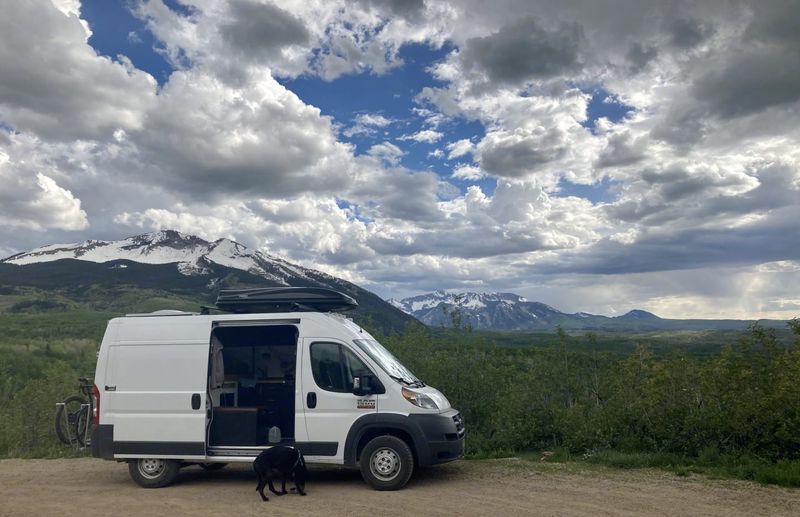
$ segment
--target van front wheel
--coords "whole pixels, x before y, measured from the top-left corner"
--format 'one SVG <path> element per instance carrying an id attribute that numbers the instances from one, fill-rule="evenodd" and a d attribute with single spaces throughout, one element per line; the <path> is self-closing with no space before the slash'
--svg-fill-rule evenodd
<path id="1" fill-rule="evenodd" d="M 142 458 L 140 459 L 134 459 L 129 461 L 129 472 L 133 480 L 142 487 L 147 488 L 158 488 L 166 486 L 173 482 L 179 471 L 180 467 L 180 463 L 175 460 L 152 458 Z"/>
<path id="2" fill-rule="evenodd" d="M 360 469 L 363 479 L 376 490 L 397 490 L 405 486 L 412 474 L 414 467 L 414 463 L 412 451 L 404 441 L 394 436 L 387 435 L 374 438 L 366 444 L 360 456 Z"/>

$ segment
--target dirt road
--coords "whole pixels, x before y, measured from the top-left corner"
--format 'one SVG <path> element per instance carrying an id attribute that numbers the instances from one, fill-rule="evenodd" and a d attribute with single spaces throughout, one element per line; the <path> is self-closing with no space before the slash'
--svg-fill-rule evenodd
<path id="1" fill-rule="evenodd" d="M 58 460 L 0 460 L 0 516 L 93 515 L 159 515 L 178 516 L 201 515 L 514 515 L 528 514 L 551 515 L 800 515 L 800 490 L 767 487 L 747 482 L 710 480 L 703 477 L 680 478 L 672 474 L 653 471 L 620 471 L 594 468 L 582 471 L 580 467 L 509 460 L 483 461 L 461 461 L 417 473 L 404 491 L 378 492 L 366 487 L 357 472 L 335 469 L 313 470 L 307 485 L 308 496 L 287 495 L 262 503 L 255 490 L 255 480 L 249 465 L 235 465 L 218 472 L 205 472 L 194 466 L 184 469 L 174 485 L 163 489 L 147 490 L 139 488 L 129 478 L 126 465 L 94 459 L 62 459 Z"/>

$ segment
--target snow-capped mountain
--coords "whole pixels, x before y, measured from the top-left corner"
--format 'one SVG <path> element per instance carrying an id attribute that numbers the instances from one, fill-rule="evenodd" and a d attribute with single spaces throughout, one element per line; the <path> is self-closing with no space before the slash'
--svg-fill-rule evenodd
<path id="1" fill-rule="evenodd" d="M 457 308 L 463 324 L 469 324 L 474 328 L 499 329 L 507 330 L 548 328 L 571 316 L 543 303 L 529 301 L 524 297 L 511 293 L 481 293 L 469 292 L 455 293 L 438 290 L 434 292 L 399 300 L 389 299 L 389 303 L 429 325 L 440 326 L 448 326 L 452 324 L 452 314 Z"/>
<path id="2" fill-rule="evenodd" d="M 316 270 L 300 266 L 264 252 L 250 249 L 229 239 L 220 239 L 212 242 L 172 230 L 165 230 L 114 241 L 90 240 L 81 243 L 48 245 L 0 260 L 0 286 L 16 286 L 58 291 L 76 299 L 97 286 L 111 290 L 123 284 L 136 288 L 175 292 L 196 296 L 205 303 L 213 303 L 217 289 L 231 287 L 305 286 L 330 288 L 352 295 L 360 304 L 353 314 L 389 330 L 402 330 L 413 319 L 372 293 L 346 281 Z"/>
<path id="3" fill-rule="evenodd" d="M 0 261 L 11 264 L 22 265 L 71 259 L 100 263 L 118 260 L 127 260 L 147 264 L 176 264 L 177 270 L 183 275 L 201 275 L 208 274 L 212 265 L 238 269 L 283 285 L 291 285 L 290 280 L 300 277 L 308 278 L 308 272 L 318 276 L 323 273 L 291 264 L 286 261 L 260 251 L 251 251 L 243 245 L 228 239 L 220 239 L 210 242 L 196 236 L 183 234 L 172 229 L 139 235 L 115 241 L 90 240 L 73 244 L 57 244 L 45 246 L 9 257 Z"/>
<path id="4" fill-rule="evenodd" d="M 507 330 L 539 330 L 552 329 L 559 325 L 568 329 L 589 329 L 658 328 L 674 325 L 674 320 L 664 320 L 653 314 L 642 310 L 633 310 L 621 316 L 613 317 L 600 316 L 584 312 L 566 313 L 543 303 L 530 301 L 518 294 L 495 292 L 486 293 L 464 292 L 449 292 L 438 290 L 434 292 L 398 300 L 388 299 L 389 303 L 429 325 L 450 327 L 453 323 L 453 316 L 456 312 L 461 319 L 461 324 L 478 329 Z"/>

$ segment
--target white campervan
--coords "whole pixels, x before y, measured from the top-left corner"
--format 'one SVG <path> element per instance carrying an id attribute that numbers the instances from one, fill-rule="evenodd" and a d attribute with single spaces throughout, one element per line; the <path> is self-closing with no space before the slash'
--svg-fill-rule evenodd
<path id="1" fill-rule="evenodd" d="M 451 461 L 464 455 L 464 420 L 439 391 L 421 382 L 365 330 L 341 315 L 321 310 L 356 304 L 353 299 L 335 291 L 304 288 L 287 288 L 240 292 L 220 296 L 217 305 L 237 312 L 216 314 L 169 311 L 123 316 L 109 321 L 99 352 L 95 376 L 92 448 L 93 456 L 128 462 L 131 477 L 143 487 L 162 487 L 172 482 L 183 464 L 200 464 L 212 469 L 234 462 L 252 462 L 259 452 L 275 444 L 291 445 L 304 452 L 307 462 L 358 466 L 365 480 L 376 489 L 393 490 L 404 486 L 415 467 Z"/>

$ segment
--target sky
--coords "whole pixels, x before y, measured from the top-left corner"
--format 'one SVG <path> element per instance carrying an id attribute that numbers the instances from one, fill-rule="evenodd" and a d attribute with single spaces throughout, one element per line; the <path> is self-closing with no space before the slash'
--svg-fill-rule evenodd
<path id="1" fill-rule="evenodd" d="M 794 318 L 800 313 L 800 1 L 564 1 L 300 0 L 30 0 L 5 4 L 0 23 L 0 256 L 48 244 L 119 238 L 162 229 L 174 229 L 211 240 L 225 237 L 354 282 L 385 297 L 401 298 L 438 289 L 513 292 L 567 311 L 616 315 L 637 308 L 674 318 Z"/>

